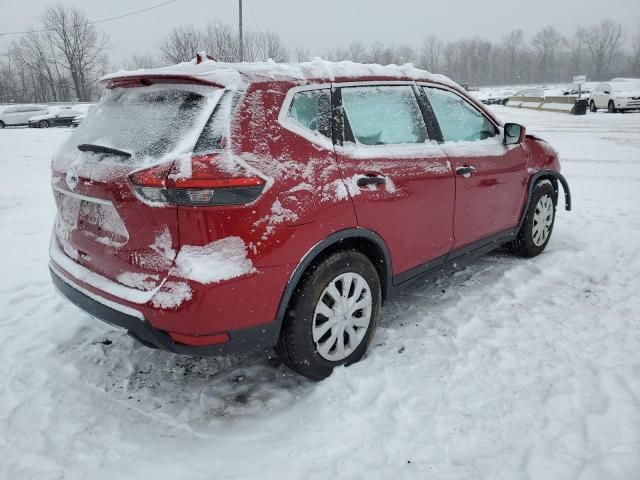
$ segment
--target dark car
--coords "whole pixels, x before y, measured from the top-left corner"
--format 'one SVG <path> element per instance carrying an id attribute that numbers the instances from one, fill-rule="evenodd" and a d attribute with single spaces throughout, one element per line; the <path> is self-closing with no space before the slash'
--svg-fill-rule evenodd
<path id="1" fill-rule="evenodd" d="M 29 127 L 36 128 L 44 128 L 62 126 L 71 126 L 74 118 L 84 113 L 80 111 L 69 109 L 63 109 L 50 113 L 31 117 L 28 121 Z"/>

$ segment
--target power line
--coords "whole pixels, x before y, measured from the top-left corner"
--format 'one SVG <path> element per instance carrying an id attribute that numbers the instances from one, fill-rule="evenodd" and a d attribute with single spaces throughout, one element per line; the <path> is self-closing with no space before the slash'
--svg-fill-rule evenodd
<path id="1" fill-rule="evenodd" d="M 249 0 L 246 0 L 246 3 L 249 8 L 249 10 L 254 22 L 256 25 L 260 33 L 263 34 L 262 29 L 259 23 L 255 14 L 254 13 L 253 9 Z"/>
<path id="2" fill-rule="evenodd" d="M 142 9 L 124 14 L 118 16 L 110 17 L 94 21 L 89 22 L 87 23 L 93 25 L 107 22 L 115 20 L 142 13 L 151 10 L 159 8 L 169 4 L 177 2 L 179 0 L 171 0 L 158 4 Z M 16 32 L 6 32 L 0 33 L 0 37 L 8 35 L 16 35 L 32 33 L 39 33 L 43 32 L 52 31 L 52 29 L 38 29 L 40 30 L 35 30 Z"/>

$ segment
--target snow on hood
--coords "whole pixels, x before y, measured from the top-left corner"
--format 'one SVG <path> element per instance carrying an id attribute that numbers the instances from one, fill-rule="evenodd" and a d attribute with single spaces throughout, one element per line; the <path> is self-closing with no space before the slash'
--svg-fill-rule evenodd
<path id="1" fill-rule="evenodd" d="M 251 80 L 274 79 L 302 81 L 325 79 L 331 81 L 340 78 L 352 78 L 372 76 L 378 77 L 407 78 L 422 81 L 430 81 L 457 86 L 457 84 L 444 75 L 435 74 L 416 68 L 413 64 L 397 65 L 362 64 L 349 61 L 332 62 L 316 57 L 312 61 L 294 64 L 286 63 L 277 63 L 272 60 L 265 62 L 227 63 L 208 60 L 198 63 L 194 60 L 171 66 L 152 69 L 142 69 L 130 71 L 120 71 L 104 76 L 99 82 L 106 83 L 111 80 L 127 78 L 175 76 L 192 78 L 232 89 L 243 90 Z"/>

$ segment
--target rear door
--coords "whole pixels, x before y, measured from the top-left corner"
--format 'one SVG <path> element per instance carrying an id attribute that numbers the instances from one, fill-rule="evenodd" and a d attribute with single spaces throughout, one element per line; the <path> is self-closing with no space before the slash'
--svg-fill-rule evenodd
<path id="1" fill-rule="evenodd" d="M 5 124 L 10 125 L 21 123 L 20 120 L 21 115 L 20 111 L 20 107 L 9 107 L 4 111 L 3 115 Z"/>
<path id="2" fill-rule="evenodd" d="M 492 121 L 474 105 L 454 91 L 434 86 L 422 86 L 437 120 L 442 136 L 442 147 L 453 167 L 455 174 L 456 194 L 454 224 L 454 250 L 501 233 L 513 228 L 518 224 L 526 190 L 527 173 L 524 153 L 520 145 L 503 145 L 500 131 Z"/>
<path id="3" fill-rule="evenodd" d="M 454 178 L 449 162 L 439 145 L 431 140 L 413 83 L 401 84 L 365 84 L 335 85 L 334 102 L 340 115 L 336 122 L 344 139 L 336 147 L 337 160 L 348 192 L 354 204 L 359 227 L 374 231 L 384 239 L 391 253 L 394 275 L 403 274 L 409 277 L 415 272 L 410 271 L 448 253 L 453 243 L 452 223 L 454 202 Z"/>

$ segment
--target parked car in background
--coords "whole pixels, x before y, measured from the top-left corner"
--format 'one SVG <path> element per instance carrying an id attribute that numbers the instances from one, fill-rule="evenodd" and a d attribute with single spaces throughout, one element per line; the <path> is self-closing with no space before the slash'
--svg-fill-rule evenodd
<path id="1" fill-rule="evenodd" d="M 614 79 L 614 81 L 598 84 L 592 93 L 589 103 L 591 112 L 595 112 L 599 109 L 607 109 L 608 112 L 613 113 L 627 110 L 640 109 L 640 79 Z"/>
<path id="2" fill-rule="evenodd" d="M 108 94 L 54 155 L 51 181 L 58 209 L 50 249 L 50 269 L 54 284 L 63 295 L 91 315 L 123 329 L 146 346 L 189 355 L 215 355 L 275 346 L 286 366 L 315 380 L 327 377 L 334 367 L 360 361 L 372 340 L 384 301 L 405 286 L 507 244 L 519 256 L 534 257 L 547 247 L 553 228 L 560 184 L 565 192 L 565 207 L 570 210 L 570 196 L 555 149 L 517 124 L 503 124 L 455 82 L 411 67 L 347 64 L 315 61 L 298 66 L 269 63 L 228 64 L 206 61 L 160 69 L 116 73 L 101 80 Z"/>
<path id="3" fill-rule="evenodd" d="M 81 122 L 86 118 L 87 114 L 88 113 L 82 113 L 74 117 L 71 123 L 71 126 L 75 128 L 78 127 Z"/>
<path id="4" fill-rule="evenodd" d="M 481 101 L 487 105 L 504 105 L 508 102 L 509 98 L 515 94 L 515 90 L 508 90 L 504 91 L 498 91 L 494 92 Z"/>
<path id="5" fill-rule="evenodd" d="M 545 90 L 542 88 L 530 87 L 521 90 L 515 93 L 512 97 L 529 98 L 545 98 Z"/>
<path id="6" fill-rule="evenodd" d="M 6 126 L 24 126 L 28 125 L 28 120 L 35 115 L 41 115 L 49 113 L 49 107 L 45 105 L 11 105 L 3 108 L 0 112 L 0 128 L 4 128 Z"/>
<path id="7" fill-rule="evenodd" d="M 62 108 L 46 114 L 34 116 L 28 119 L 28 123 L 29 127 L 38 128 L 43 128 L 65 126 L 71 126 L 73 119 L 77 116 L 83 113 L 83 112 L 69 108 Z"/>

